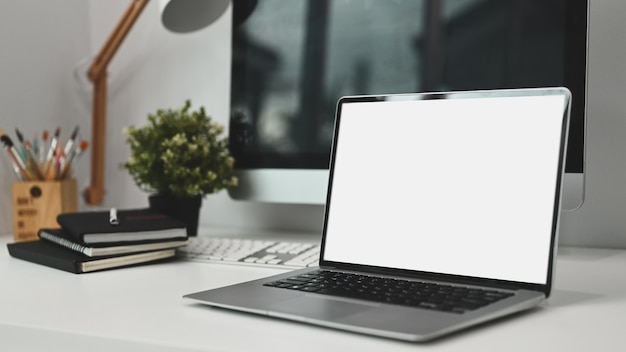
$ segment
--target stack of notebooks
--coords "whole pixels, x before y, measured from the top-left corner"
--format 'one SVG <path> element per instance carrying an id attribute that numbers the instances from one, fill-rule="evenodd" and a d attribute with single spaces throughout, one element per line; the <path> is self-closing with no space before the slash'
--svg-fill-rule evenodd
<path id="1" fill-rule="evenodd" d="M 166 215 L 150 209 L 133 209 L 117 211 L 117 223 L 111 224 L 109 211 L 67 213 L 61 214 L 56 218 L 61 228 L 55 229 L 39 229 L 39 241 L 11 243 L 7 245 L 10 256 L 74 273 L 82 273 L 158 261 L 176 256 L 176 248 L 183 246 L 188 242 L 185 224 Z"/>

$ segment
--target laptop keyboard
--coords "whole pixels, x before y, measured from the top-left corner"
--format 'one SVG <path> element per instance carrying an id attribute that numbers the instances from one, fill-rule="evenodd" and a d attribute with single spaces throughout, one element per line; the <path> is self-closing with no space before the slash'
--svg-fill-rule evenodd
<path id="1" fill-rule="evenodd" d="M 298 269 L 319 264 L 320 245 L 298 242 L 257 240 L 233 238 L 200 237 L 190 237 L 187 245 L 178 249 L 179 256 L 186 260 L 211 263 L 238 264 L 289 269 Z"/>
<path id="2" fill-rule="evenodd" d="M 456 313 L 460 314 L 480 308 L 513 295 L 513 293 L 490 289 L 482 289 L 441 284 L 379 277 L 322 270 L 308 273 L 268 283 L 265 286 L 289 289 L 373 301 Z"/>

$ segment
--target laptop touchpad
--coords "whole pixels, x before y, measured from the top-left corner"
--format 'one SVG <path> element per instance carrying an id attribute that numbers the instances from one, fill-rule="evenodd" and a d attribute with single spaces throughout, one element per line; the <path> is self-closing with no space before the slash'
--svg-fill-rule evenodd
<path id="1" fill-rule="evenodd" d="M 378 305 L 374 303 L 373 305 L 355 303 L 337 299 L 321 297 L 306 296 L 302 296 L 291 300 L 283 301 L 270 307 L 269 312 L 275 312 L 324 320 L 336 320 L 346 316 L 367 311 L 376 308 Z"/>

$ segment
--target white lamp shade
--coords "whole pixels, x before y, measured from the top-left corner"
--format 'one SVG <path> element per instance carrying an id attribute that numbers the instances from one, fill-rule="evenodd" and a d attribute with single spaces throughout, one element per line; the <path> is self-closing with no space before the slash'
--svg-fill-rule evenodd
<path id="1" fill-rule="evenodd" d="M 225 12 L 231 0 L 160 0 L 161 16 L 164 27 L 173 32 L 180 33 L 185 33 L 195 31 L 203 28 L 209 25 L 215 21 Z"/>

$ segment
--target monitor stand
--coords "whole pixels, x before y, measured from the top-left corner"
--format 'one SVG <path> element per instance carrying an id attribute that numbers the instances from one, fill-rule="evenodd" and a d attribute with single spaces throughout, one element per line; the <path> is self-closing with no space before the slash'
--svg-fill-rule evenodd
<path id="1" fill-rule="evenodd" d="M 254 169 L 252 170 L 236 170 L 236 175 L 239 180 L 238 186 L 228 190 L 231 197 L 237 200 L 245 200 L 257 202 L 273 203 L 296 204 L 325 205 L 328 182 L 328 170 L 306 169 Z"/>
<path id="2" fill-rule="evenodd" d="M 585 180 L 584 173 L 566 173 L 563 179 L 563 183 L 562 204 L 561 209 L 564 211 L 573 211 L 581 207 L 584 200 L 585 192 Z"/>

